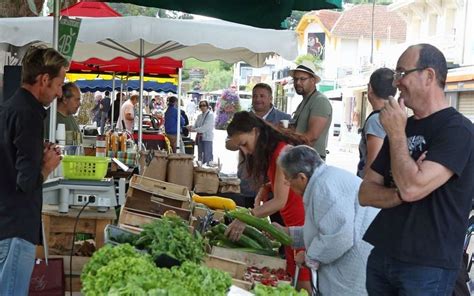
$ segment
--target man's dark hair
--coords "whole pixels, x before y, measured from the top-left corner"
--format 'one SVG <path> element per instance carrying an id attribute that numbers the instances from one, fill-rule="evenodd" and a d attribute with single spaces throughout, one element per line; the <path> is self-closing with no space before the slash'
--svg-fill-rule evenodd
<path id="1" fill-rule="evenodd" d="M 174 96 L 170 96 L 169 98 L 168 96 L 168 106 L 171 106 L 176 104 L 177 100 L 178 99 Z"/>
<path id="2" fill-rule="evenodd" d="M 264 83 L 257 83 L 253 88 L 253 89 L 260 88 L 267 90 L 269 93 L 271 97 L 272 95 L 272 89 L 268 84 Z"/>
<path id="3" fill-rule="evenodd" d="M 437 48 L 432 45 L 428 44 L 419 44 L 415 46 L 420 47 L 419 58 L 417 64 L 417 68 L 423 69 L 430 68 L 434 69 L 438 85 L 443 89 L 445 88 L 448 69 L 447 68 L 447 63 L 445 57 L 441 51 Z"/>
<path id="4" fill-rule="evenodd" d="M 380 98 L 386 99 L 390 96 L 395 96 L 397 88 L 393 86 L 393 70 L 386 68 L 380 68 L 374 71 L 370 77 L 369 83 L 375 95 Z"/>
<path id="5" fill-rule="evenodd" d="M 32 85 L 36 83 L 38 75 L 48 74 L 50 79 L 57 78 L 62 67 L 67 68 L 69 64 L 66 58 L 65 58 L 57 51 L 51 48 L 48 48 L 31 46 L 23 58 L 22 63 L 22 83 Z"/>
<path id="6" fill-rule="evenodd" d="M 110 96 L 110 93 L 107 89 L 105 92 L 105 96 L 108 97 Z"/>
<path id="7" fill-rule="evenodd" d="M 62 97 L 57 99 L 59 100 L 57 101 L 61 102 L 65 100 L 65 99 L 69 99 L 74 96 L 73 91 L 73 89 L 77 89 L 77 88 L 76 84 L 72 82 L 67 82 L 69 83 L 65 83 L 62 87 Z"/>

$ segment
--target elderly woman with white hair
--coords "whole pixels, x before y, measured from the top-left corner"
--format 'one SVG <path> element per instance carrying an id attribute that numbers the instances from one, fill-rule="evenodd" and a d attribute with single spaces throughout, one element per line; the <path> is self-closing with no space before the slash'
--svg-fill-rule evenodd
<path id="1" fill-rule="evenodd" d="M 372 247 L 361 238 L 379 210 L 360 206 L 358 200 L 358 191 L 361 182 L 360 178 L 345 170 L 326 165 L 314 149 L 304 145 L 289 148 L 280 155 L 278 162 L 291 189 L 303 197 L 305 212 L 305 222 L 303 226 L 283 228 L 293 239 L 293 247 L 298 248 L 304 247 L 307 251 L 298 254 L 295 260 L 300 264 L 304 263 L 314 270 L 318 269 L 318 286 L 322 295 L 367 295 L 365 284 L 367 258 Z"/>

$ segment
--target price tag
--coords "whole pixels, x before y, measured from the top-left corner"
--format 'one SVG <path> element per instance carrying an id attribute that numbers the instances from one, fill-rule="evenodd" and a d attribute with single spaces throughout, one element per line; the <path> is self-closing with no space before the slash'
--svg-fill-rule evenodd
<path id="1" fill-rule="evenodd" d="M 59 52 L 71 62 L 79 31 L 81 22 L 81 19 L 71 19 L 67 17 L 62 17 L 59 22 L 58 47 Z"/>

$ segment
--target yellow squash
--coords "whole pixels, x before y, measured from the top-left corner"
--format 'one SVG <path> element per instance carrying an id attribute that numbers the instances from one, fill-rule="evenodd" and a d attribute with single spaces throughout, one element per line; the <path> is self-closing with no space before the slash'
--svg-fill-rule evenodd
<path id="1" fill-rule="evenodd" d="M 218 196 L 201 196 L 194 194 L 193 197 L 193 201 L 197 203 L 201 203 L 207 206 L 212 209 L 232 210 L 236 209 L 236 203 L 231 199 Z"/>

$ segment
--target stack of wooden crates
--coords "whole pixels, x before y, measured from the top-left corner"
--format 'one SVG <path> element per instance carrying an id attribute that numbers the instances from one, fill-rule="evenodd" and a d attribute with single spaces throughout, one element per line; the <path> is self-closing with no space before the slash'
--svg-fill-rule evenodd
<path id="1" fill-rule="evenodd" d="M 123 228 L 136 232 L 140 231 L 142 225 L 150 223 L 159 218 L 167 211 L 173 211 L 179 216 L 185 220 L 190 221 L 191 217 L 191 198 L 190 193 L 187 187 L 166 182 L 139 175 L 134 175 L 130 181 L 125 204 L 122 208 L 119 219 L 119 226 Z"/>

